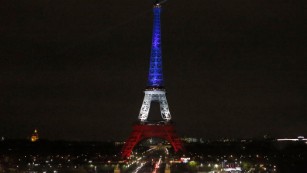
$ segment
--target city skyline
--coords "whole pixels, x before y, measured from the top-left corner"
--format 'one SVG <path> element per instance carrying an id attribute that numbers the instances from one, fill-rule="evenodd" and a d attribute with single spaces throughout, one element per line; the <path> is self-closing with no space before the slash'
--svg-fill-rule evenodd
<path id="1" fill-rule="evenodd" d="M 150 51 L 152 18 L 150 1 L 131 2 L 95 1 L 88 2 L 30 1 L 21 3 L 5 2 L 0 11 L 1 16 L 6 16 L 0 22 L 2 26 L 0 51 L 3 62 L 0 67 L 1 78 L 0 121 L 0 135 L 10 138 L 22 138 L 31 133 L 35 128 L 39 129 L 41 138 L 53 139 L 94 140 L 124 139 L 128 136 L 132 123 L 136 122 L 147 79 Z M 165 2 L 162 14 L 163 64 L 169 104 L 179 135 L 211 138 L 228 137 L 253 137 L 267 134 L 279 137 L 294 137 L 307 134 L 306 103 L 307 96 L 306 65 L 306 27 L 303 23 L 303 9 L 300 2 L 283 1 L 278 3 L 272 0 L 263 2 L 238 0 L 233 2 L 221 1 L 195 1 L 187 3 L 181 0 Z"/>

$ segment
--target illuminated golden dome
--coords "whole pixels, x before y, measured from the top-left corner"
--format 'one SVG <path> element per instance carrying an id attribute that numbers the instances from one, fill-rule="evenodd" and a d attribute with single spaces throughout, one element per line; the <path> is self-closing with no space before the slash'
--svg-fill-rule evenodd
<path id="1" fill-rule="evenodd" d="M 39 138 L 38 132 L 36 128 L 34 131 L 34 132 L 31 137 L 31 142 L 36 142 Z"/>

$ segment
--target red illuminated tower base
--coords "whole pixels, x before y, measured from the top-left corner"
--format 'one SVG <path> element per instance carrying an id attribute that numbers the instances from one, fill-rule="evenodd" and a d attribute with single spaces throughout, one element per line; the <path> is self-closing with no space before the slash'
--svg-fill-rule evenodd
<path id="1" fill-rule="evenodd" d="M 158 138 L 167 140 L 172 146 L 175 152 L 179 151 L 179 150 L 183 151 L 183 146 L 181 141 L 177 135 L 176 134 L 173 124 L 167 123 L 163 123 L 159 124 L 137 124 L 133 126 L 133 130 L 130 136 L 126 141 L 125 146 L 124 144 L 121 154 L 123 159 L 124 158 L 128 158 L 130 155 L 135 145 L 139 143 L 141 141 L 148 138 Z"/>

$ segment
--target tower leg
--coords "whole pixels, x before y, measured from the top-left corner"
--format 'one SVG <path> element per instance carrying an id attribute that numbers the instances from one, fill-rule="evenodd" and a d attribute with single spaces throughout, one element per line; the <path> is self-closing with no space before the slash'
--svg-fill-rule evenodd
<path id="1" fill-rule="evenodd" d="M 148 114 L 149 112 L 152 99 L 152 95 L 151 94 L 147 94 L 145 93 L 144 99 L 142 104 L 139 116 L 139 119 L 142 121 L 146 121 L 148 117 Z"/>
<path id="2" fill-rule="evenodd" d="M 162 118 L 167 121 L 171 120 L 171 117 L 167 101 L 165 94 L 161 94 L 160 96 L 159 94 L 160 109 Z"/>

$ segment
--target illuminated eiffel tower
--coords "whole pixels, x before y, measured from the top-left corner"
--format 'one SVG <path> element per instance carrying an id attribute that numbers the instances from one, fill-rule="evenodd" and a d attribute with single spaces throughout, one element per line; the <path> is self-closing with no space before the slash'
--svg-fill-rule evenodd
<path id="1" fill-rule="evenodd" d="M 152 137 L 161 138 L 167 140 L 173 147 L 175 152 L 183 150 L 183 146 L 181 141 L 175 132 L 173 124 L 171 122 L 171 115 L 169 109 L 168 103 L 166 97 L 166 92 L 164 87 L 164 83 L 162 67 L 161 27 L 160 17 L 161 13 L 161 4 L 159 4 L 159 1 L 155 1 L 153 7 L 153 16 L 154 14 L 153 26 L 152 41 L 150 62 L 148 78 L 147 87 L 145 90 L 145 94 L 144 98 L 138 118 L 140 123 L 133 125 L 133 130 L 130 136 L 123 147 L 121 154 L 123 158 L 129 157 L 135 145 L 141 141 L 148 138 L 154 138 Z M 150 108 L 152 102 L 158 102 L 160 106 L 161 117 L 163 121 L 158 123 L 147 121 Z"/>

